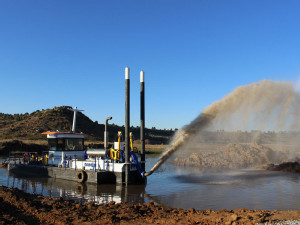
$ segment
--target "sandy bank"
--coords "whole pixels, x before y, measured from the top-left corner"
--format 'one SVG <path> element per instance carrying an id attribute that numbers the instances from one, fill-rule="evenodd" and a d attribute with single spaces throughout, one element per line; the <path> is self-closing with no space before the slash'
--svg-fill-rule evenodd
<path id="1" fill-rule="evenodd" d="M 0 186 L 0 224 L 252 224 L 266 222 L 276 222 L 284 220 L 296 220 L 300 219 L 300 211 L 278 211 L 252 210 L 244 209 L 211 211 L 213 210 L 203 210 L 197 211 L 193 209 L 187 210 L 166 207 L 153 203 L 139 204 L 125 203 L 115 204 L 113 201 L 105 205 L 96 205 L 91 203 L 83 205 L 73 201 L 65 200 L 61 198 L 51 198 L 38 195 L 29 194 L 17 189 Z"/>

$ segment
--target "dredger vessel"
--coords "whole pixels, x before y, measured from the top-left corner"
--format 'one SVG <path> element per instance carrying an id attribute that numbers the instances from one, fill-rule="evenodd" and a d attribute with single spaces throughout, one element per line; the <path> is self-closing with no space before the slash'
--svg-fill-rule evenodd
<path id="1" fill-rule="evenodd" d="M 108 135 L 105 129 L 104 135 L 105 145 L 104 149 L 85 149 L 84 144 L 84 133 L 75 133 L 77 111 L 81 111 L 76 108 L 70 110 L 74 111 L 73 124 L 71 132 L 61 132 L 57 131 L 53 132 L 44 132 L 43 134 L 47 135 L 48 145 L 48 151 L 40 155 L 32 152 L 24 153 L 18 155 L 14 154 L 9 156 L 8 170 L 13 173 L 20 174 L 27 176 L 42 177 L 51 177 L 76 181 L 81 183 L 84 182 L 102 184 L 111 183 L 126 184 L 146 184 L 147 180 L 144 175 L 145 165 L 144 123 L 144 72 L 141 70 L 141 155 L 140 159 L 133 150 L 132 141 L 132 133 L 129 133 L 129 68 L 125 67 L 125 88 L 126 92 L 125 103 L 125 141 L 122 141 L 122 133 L 118 131 L 118 140 L 111 149 L 107 148 L 108 139 Z M 107 126 L 107 120 L 112 118 L 110 116 L 106 121 Z"/>

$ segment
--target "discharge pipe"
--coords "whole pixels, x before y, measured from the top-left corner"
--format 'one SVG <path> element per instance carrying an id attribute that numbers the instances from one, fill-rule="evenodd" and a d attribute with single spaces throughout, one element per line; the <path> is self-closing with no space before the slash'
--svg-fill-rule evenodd
<path id="1" fill-rule="evenodd" d="M 158 161 L 149 172 L 145 172 L 144 176 L 148 176 L 150 175 L 162 165 L 177 149 L 185 142 L 190 138 L 190 136 L 185 129 L 184 129 L 176 132 L 170 145 L 166 148 L 164 152 L 160 157 Z"/>

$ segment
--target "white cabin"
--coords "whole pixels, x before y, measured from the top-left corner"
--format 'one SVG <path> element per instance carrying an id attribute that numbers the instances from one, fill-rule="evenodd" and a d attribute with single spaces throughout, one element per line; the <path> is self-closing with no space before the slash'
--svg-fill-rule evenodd
<path id="1" fill-rule="evenodd" d="M 59 164 L 63 164 L 63 162 L 69 159 L 84 159 L 85 157 L 84 146 L 84 135 L 83 133 L 79 133 L 57 132 L 45 132 L 42 134 L 47 134 L 48 146 L 49 153 L 48 164 L 58 165 Z"/>

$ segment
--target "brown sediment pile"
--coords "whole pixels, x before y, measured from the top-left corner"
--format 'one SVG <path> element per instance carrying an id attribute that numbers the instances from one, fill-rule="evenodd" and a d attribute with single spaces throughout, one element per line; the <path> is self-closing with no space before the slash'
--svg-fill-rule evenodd
<path id="1" fill-rule="evenodd" d="M 216 151 L 205 151 L 196 153 L 192 153 L 189 157 L 185 158 L 178 158 L 174 159 L 173 164 L 180 166 L 189 166 L 201 168 L 227 169 L 249 168 L 250 167 L 260 166 L 272 163 L 279 163 L 287 160 L 286 154 L 272 150 L 271 148 L 255 143 L 241 143 L 236 144 L 228 144 L 225 146 L 220 147 L 220 149 Z"/>
<path id="2" fill-rule="evenodd" d="M 53 199 L 48 197 L 44 197 L 39 195 L 31 195 L 17 189 L 0 186 L 0 224 L 251 224 L 269 222 L 277 222 L 285 220 L 296 220 L 300 218 L 300 211 L 276 211 L 239 209 L 233 210 L 221 210 L 217 211 L 207 210 L 200 210 L 198 211 L 193 209 L 187 210 L 166 207 L 158 205 L 153 202 L 142 204 L 124 203 L 116 204 L 113 202 L 100 206 L 89 203 L 84 205 L 71 201 L 60 198 Z"/>

